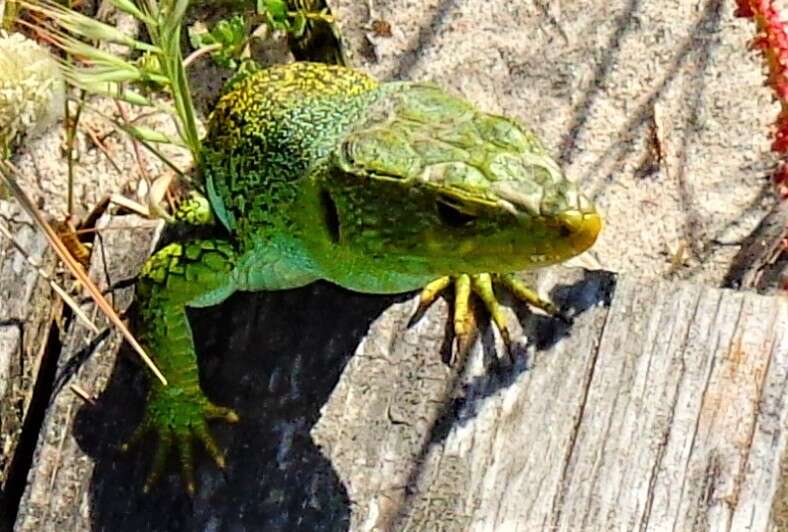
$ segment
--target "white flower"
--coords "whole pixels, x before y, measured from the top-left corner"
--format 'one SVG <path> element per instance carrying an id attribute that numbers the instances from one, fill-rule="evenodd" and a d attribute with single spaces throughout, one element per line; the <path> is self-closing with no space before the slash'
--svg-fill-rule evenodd
<path id="1" fill-rule="evenodd" d="M 61 115 L 63 110 L 65 93 L 63 78 L 58 64 L 46 49 L 21 34 L 16 33 L 10 35 L 0 32 L 0 154 L 14 139 L 25 135 L 34 136 L 41 133 L 54 123 Z"/>

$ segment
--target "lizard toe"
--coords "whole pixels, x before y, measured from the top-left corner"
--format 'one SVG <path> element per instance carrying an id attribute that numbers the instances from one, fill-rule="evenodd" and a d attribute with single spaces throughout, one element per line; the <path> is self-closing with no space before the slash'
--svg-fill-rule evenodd
<path id="1" fill-rule="evenodd" d="M 154 453 L 150 471 L 144 485 L 143 490 L 146 494 L 157 483 L 163 471 L 173 443 L 173 435 L 171 431 L 167 431 L 158 433 L 158 441 Z"/>
<path id="2" fill-rule="evenodd" d="M 127 450 L 149 432 L 155 433 L 157 442 L 150 471 L 143 491 L 148 492 L 158 481 L 165 470 L 171 449 L 175 447 L 185 488 L 190 495 L 196 492 L 194 445 L 195 441 L 199 442 L 220 469 L 224 469 L 226 464 L 224 455 L 208 427 L 208 421 L 216 419 L 231 423 L 237 422 L 240 418 L 233 409 L 215 405 L 200 393 L 175 393 L 163 388 L 152 392 L 145 418 L 128 442 L 122 446 L 122 450 Z"/>
<path id="3" fill-rule="evenodd" d="M 418 321 L 439 296 L 452 284 L 454 284 L 454 305 L 452 319 L 455 339 L 449 363 L 453 365 L 466 356 L 478 332 L 475 315 L 473 311 L 473 293 L 481 300 L 499 332 L 510 359 L 514 356 L 509 322 L 495 294 L 495 287 L 499 287 L 508 291 L 518 300 L 538 309 L 567 323 L 571 323 L 571 318 L 560 312 L 557 306 L 550 301 L 539 296 L 537 292 L 513 274 L 495 274 L 483 273 L 474 275 L 463 274 L 442 277 L 426 285 L 420 295 L 418 306 L 409 322 L 409 326 Z"/>

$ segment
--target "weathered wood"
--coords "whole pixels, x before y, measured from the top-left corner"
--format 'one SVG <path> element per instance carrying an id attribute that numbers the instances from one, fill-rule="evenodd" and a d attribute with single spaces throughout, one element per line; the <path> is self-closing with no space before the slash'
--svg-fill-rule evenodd
<path id="1" fill-rule="evenodd" d="M 542 280 L 572 287 L 556 290 L 556 300 L 583 308 L 570 329 L 549 331 L 549 320 L 531 316 L 523 322 L 533 342 L 551 347 L 530 351 L 529 362 L 492 373 L 481 371 L 477 362 L 454 388 L 448 370 L 432 364 L 428 354 L 417 347 L 424 336 L 379 322 L 373 325 L 337 387 L 313 436 L 327 453 L 354 502 L 354 530 L 607 530 L 611 529 L 688 530 L 768 530 L 786 436 L 786 379 L 788 375 L 788 300 L 674 283 L 645 283 L 621 276 L 609 307 L 604 304 L 609 276 L 596 272 L 576 281 L 566 274 Z"/>
<path id="2" fill-rule="evenodd" d="M 12 245 L 8 239 L 0 235 L 0 513 L 3 509 L 9 476 L 23 424 L 28 412 L 34 387 L 48 338 L 53 317 L 59 315 L 60 301 L 52 292 L 48 284 Z M 6 201 L 0 201 L 0 223 L 6 226 L 31 257 L 46 271 L 52 272 L 54 264 L 53 254 L 48 250 L 45 240 L 19 208 Z"/>
<path id="3" fill-rule="evenodd" d="M 754 289 L 762 293 L 779 293 L 784 291 L 788 285 L 788 254 L 785 249 L 786 242 L 788 238 L 788 200 L 782 200 L 768 213 L 751 234 L 747 236 L 739 251 L 732 261 L 724 280 L 724 286 L 739 288 Z"/>
<path id="4" fill-rule="evenodd" d="M 446 346 L 447 305 L 441 300 L 415 326 L 407 327 L 415 301 L 347 293 L 323 283 L 298 291 L 255 295 L 241 294 L 215 309 L 196 313 L 195 329 L 202 354 L 201 376 L 212 399 L 240 410 L 243 422 L 233 427 L 216 426 L 215 433 L 229 456 L 225 475 L 201 458 L 198 495 L 190 503 L 174 470 L 147 496 L 140 489 L 150 462 L 150 443 L 124 457 L 116 449 L 140 418 L 141 370 L 132 371 L 126 358 L 114 363 L 106 350 L 118 345 L 114 334 L 86 352 L 84 332 L 69 332 L 56 390 L 42 434 L 16 530 L 263 528 L 267 530 L 394 530 L 403 529 L 490 530 L 559 528 L 569 530 L 626 527 L 723 529 L 729 523 L 752 522 L 751 530 L 766 530 L 785 441 L 788 301 L 686 284 L 643 282 L 602 272 L 557 269 L 540 277 L 540 287 L 576 319 L 571 326 L 524 311 L 520 316 L 528 339 L 514 365 L 494 362 L 502 347 L 488 327 L 465 365 L 451 370 L 439 359 Z M 97 395 L 111 379 L 95 406 L 84 404 L 67 387 L 73 381 Z M 131 269 L 110 276 L 115 282 L 128 276 L 135 262 L 114 253 L 105 254 L 110 264 Z"/>
<path id="5" fill-rule="evenodd" d="M 106 320 L 91 305 L 85 304 L 86 313 L 98 324 L 103 324 L 104 331 L 95 338 L 80 321 L 72 321 L 64 340 L 58 363 L 53 392 L 39 438 L 34 458 L 34 467 L 29 471 L 28 484 L 20 508 L 16 528 L 23 530 L 52 530 L 60 521 L 60 513 L 82 516 L 90 494 L 89 480 L 93 464 L 80 449 L 77 428 L 74 421 L 80 408 L 90 406 L 72 390 L 71 385 L 76 385 L 91 395 L 98 394 L 103 389 L 112 370 L 121 341 L 119 334 L 106 328 Z M 97 224 L 97 235 L 90 274 L 119 312 L 124 312 L 132 301 L 133 289 L 127 282 L 136 276 L 141 264 L 152 252 L 152 238 L 159 224 L 132 217 L 118 218 L 114 227 L 107 227 L 106 222 Z M 91 528 L 86 524 L 68 529 L 85 530 Z"/>

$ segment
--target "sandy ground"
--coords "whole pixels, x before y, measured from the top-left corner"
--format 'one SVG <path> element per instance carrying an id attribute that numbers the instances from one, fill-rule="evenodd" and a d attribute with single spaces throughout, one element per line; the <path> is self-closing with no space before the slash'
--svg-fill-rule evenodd
<path id="1" fill-rule="evenodd" d="M 742 239 L 750 233 L 775 201 L 767 178 L 775 160 L 769 149 L 769 130 L 779 108 L 764 85 L 759 55 L 747 48 L 755 29 L 749 20 L 733 18 L 734 2 L 717 0 L 644 2 L 631 0 L 575 2 L 480 0 L 330 0 L 358 65 L 383 79 L 432 80 L 472 100 L 487 111 L 518 117 L 538 133 L 572 179 L 582 184 L 605 215 L 606 227 L 592 253 L 604 268 L 651 277 L 679 277 L 716 285 L 721 282 Z M 376 31 L 383 21 L 391 33 Z"/>

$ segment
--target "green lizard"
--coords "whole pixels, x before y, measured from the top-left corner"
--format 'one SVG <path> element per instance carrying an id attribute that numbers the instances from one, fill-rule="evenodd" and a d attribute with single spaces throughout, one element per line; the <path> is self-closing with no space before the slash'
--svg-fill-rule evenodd
<path id="1" fill-rule="evenodd" d="M 132 440 L 151 430 L 160 437 L 146 489 L 158 478 L 173 445 L 177 447 L 187 490 L 194 491 L 192 443 L 198 439 L 221 468 L 224 458 L 205 421 L 216 418 L 232 422 L 238 419 L 233 410 L 212 404 L 200 389 L 194 344 L 185 308 L 216 305 L 234 292 L 288 289 L 324 279 L 352 290 L 370 293 L 398 293 L 426 286 L 421 299 L 426 305 L 454 280 L 456 284 L 454 325 L 459 341 L 468 339 L 468 297 L 478 293 L 508 343 L 506 321 L 492 291 L 495 280 L 531 303 L 549 311 L 556 310 L 515 279 L 509 272 L 559 263 L 591 247 L 602 225 L 592 204 L 564 175 L 533 134 L 513 120 L 480 112 L 469 103 L 429 84 L 404 82 L 381 83 L 354 69 L 311 63 L 296 63 L 255 72 L 232 84 L 211 115 L 200 166 L 214 215 L 226 229 L 227 239 L 195 240 L 170 244 L 158 251 L 144 266 L 138 286 L 142 341 L 153 355 L 170 385 L 152 384 L 145 417 Z"/>

